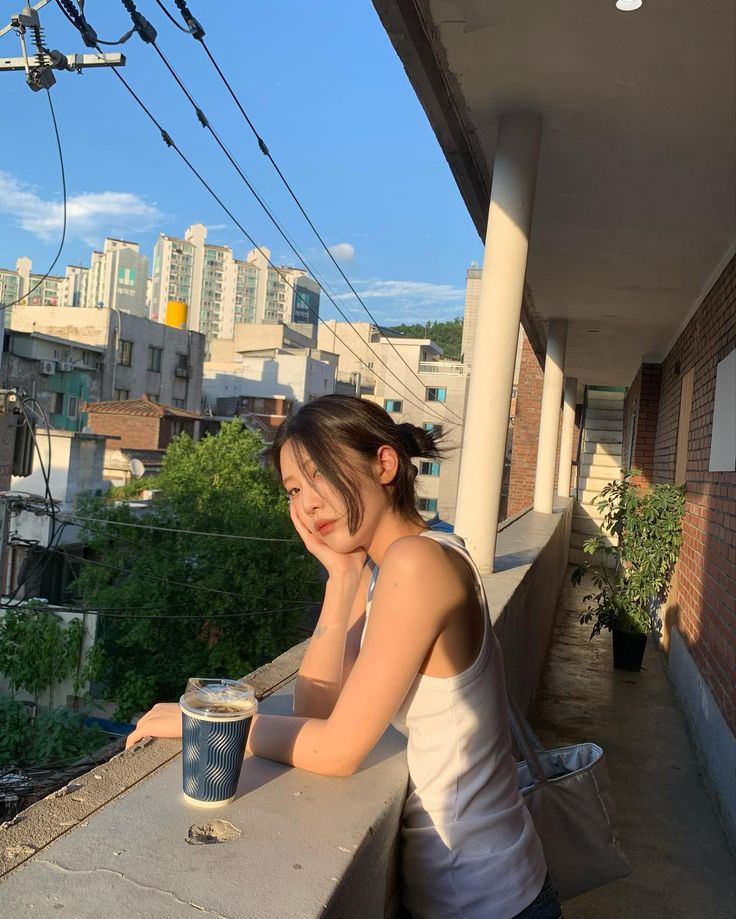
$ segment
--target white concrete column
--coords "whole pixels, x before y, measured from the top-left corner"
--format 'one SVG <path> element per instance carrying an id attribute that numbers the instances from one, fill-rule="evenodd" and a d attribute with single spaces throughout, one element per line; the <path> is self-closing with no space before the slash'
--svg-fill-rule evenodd
<path id="1" fill-rule="evenodd" d="M 563 410 L 561 434 L 559 467 L 557 492 L 560 497 L 565 498 L 571 497 L 571 481 L 577 388 L 577 378 L 565 377 Z"/>
<path id="2" fill-rule="evenodd" d="M 554 495 L 555 471 L 562 395 L 567 334 L 567 320 L 553 319 L 549 324 L 541 410 L 535 483 L 534 510 L 543 513 L 551 513 L 553 509 Z"/>
<path id="3" fill-rule="evenodd" d="M 541 120 L 538 115 L 514 114 L 500 119 L 495 157 L 475 337 L 462 449 L 455 530 L 464 540 L 483 575 L 493 570 L 511 395 L 524 285 L 541 135 Z"/>

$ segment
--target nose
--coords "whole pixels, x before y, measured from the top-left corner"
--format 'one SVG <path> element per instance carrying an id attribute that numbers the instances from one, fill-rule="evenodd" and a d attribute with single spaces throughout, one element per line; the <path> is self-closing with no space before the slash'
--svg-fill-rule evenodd
<path id="1" fill-rule="evenodd" d="M 314 514 L 317 509 L 322 505 L 323 501 L 322 497 L 313 485 L 305 482 L 300 489 L 300 496 L 302 500 L 302 507 L 305 513 L 310 514 Z"/>

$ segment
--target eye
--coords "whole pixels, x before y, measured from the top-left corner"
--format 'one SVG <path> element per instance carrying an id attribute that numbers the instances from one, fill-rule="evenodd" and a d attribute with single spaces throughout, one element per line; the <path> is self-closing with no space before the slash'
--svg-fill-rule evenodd
<path id="1" fill-rule="evenodd" d="M 290 500 L 299 492 L 299 488 L 298 487 L 294 487 L 292 488 L 287 490 L 287 492 L 286 492 L 288 500 Z"/>

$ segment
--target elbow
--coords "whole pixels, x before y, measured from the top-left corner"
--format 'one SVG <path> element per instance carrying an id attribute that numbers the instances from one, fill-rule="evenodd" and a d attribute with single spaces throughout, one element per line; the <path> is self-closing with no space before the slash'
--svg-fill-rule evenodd
<path id="1" fill-rule="evenodd" d="M 329 721 L 324 721 L 323 726 L 322 742 L 314 750 L 315 760 L 309 768 L 321 774 L 336 777 L 349 777 L 359 770 L 363 757 L 356 755 L 357 751 L 349 749 L 345 742 L 342 738 L 332 740 Z"/>

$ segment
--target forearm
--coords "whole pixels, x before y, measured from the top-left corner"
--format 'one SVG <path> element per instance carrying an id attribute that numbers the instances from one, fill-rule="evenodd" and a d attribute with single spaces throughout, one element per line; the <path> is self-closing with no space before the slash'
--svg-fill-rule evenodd
<path id="1" fill-rule="evenodd" d="M 272 715 L 255 715 L 251 726 L 246 750 L 255 755 L 324 775 L 350 775 L 357 765 L 347 759 L 341 744 L 333 737 L 334 733 L 328 721 L 304 717 Z"/>
<path id="2" fill-rule="evenodd" d="M 346 640 L 350 612 L 361 578 L 347 576 L 342 578 L 330 578 L 327 583 L 324 601 L 319 619 L 299 670 L 294 693 L 294 713 L 299 716 L 315 718 L 328 718 L 341 690 Z"/>

